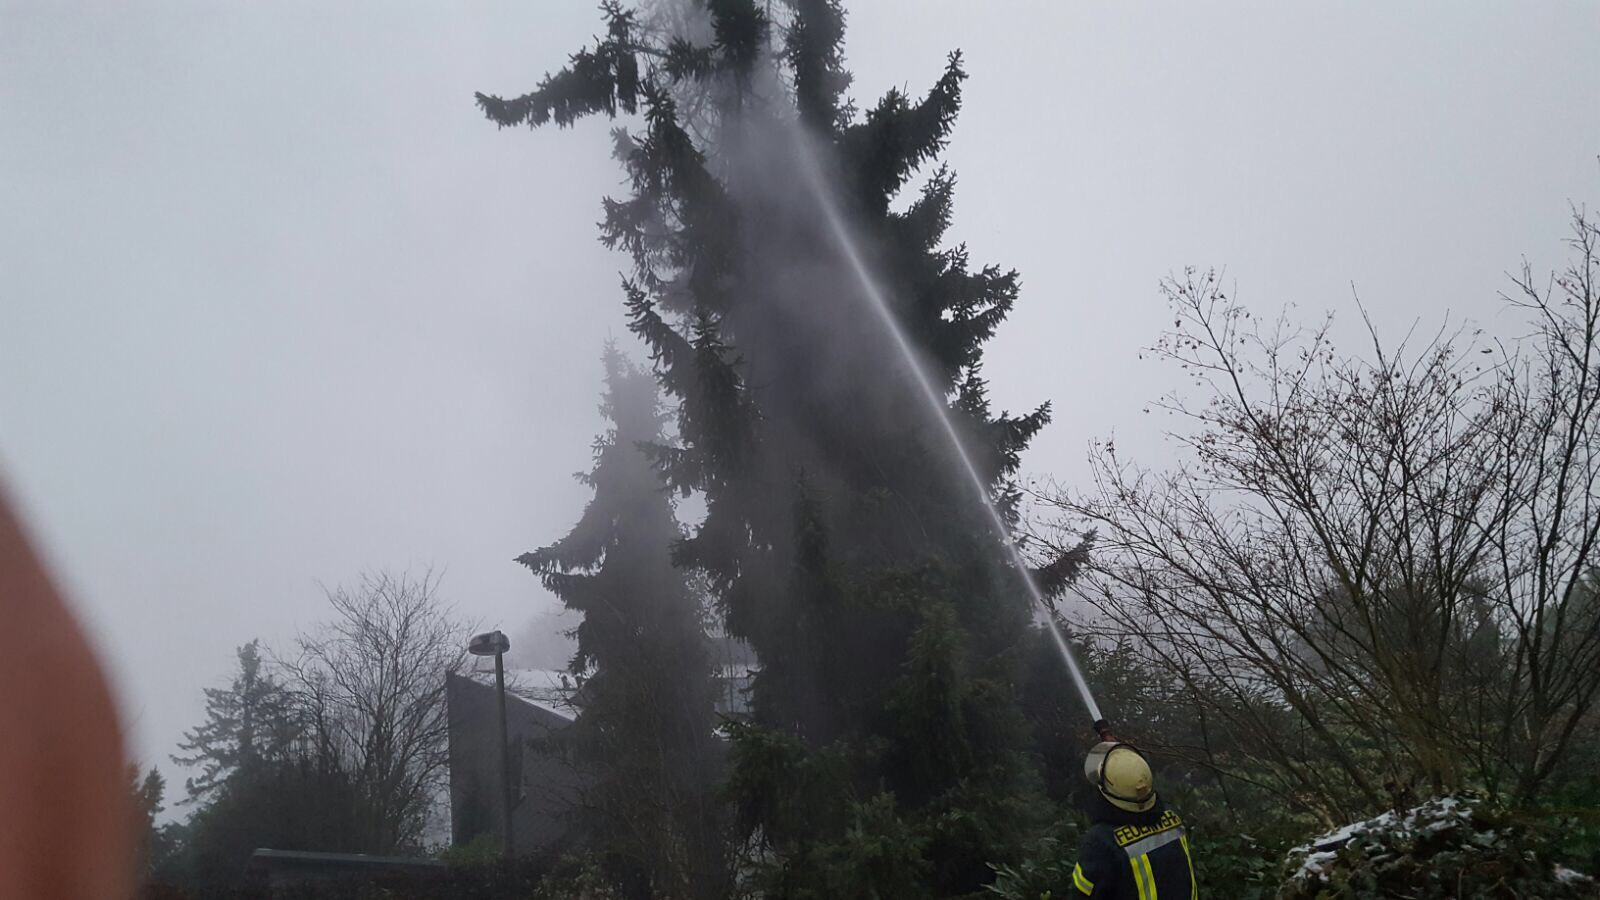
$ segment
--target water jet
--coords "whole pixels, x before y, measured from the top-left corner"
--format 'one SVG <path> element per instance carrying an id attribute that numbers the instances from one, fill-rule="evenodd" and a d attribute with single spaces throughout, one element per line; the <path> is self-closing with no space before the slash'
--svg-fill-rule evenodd
<path id="1" fill-rule="evenodd" d="M 886 295 L 866 263 L 827 187 L 815 149 L 807 135 L 799 134 L 794 142 L 803 174 L 832 234 L 871 308 L 887 332 L 906 365 L 919 391 L 942 430 L 1008 555 L 1019 578 L 1042 617 L 1097 733 L 1108 738 L 1109 728 L 1086 681 L 1078 661 L 1056 622 L 1043 595 L 974 461 L 948 413 L 943 392 L 937 388 L 893 313 Z"/>

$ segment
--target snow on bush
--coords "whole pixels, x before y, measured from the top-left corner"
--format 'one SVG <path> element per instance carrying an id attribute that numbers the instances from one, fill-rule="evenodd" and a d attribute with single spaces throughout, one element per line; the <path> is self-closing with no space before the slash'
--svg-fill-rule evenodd
<path id="1" fill-rule="evenodd" d="M 1600 898 L 1595 880 L 1568 868 L 1556 866 L 1541 854 L 1525 828 L 1512 821 L 1506 814 L 1468 797 L 1444 797 L 1403 812 L 1390 812 L 1327 834 L 1290 851 L 1279 896 L 1284 900 L 1320 900 L 1400 897 L 1413 898 Z"/>

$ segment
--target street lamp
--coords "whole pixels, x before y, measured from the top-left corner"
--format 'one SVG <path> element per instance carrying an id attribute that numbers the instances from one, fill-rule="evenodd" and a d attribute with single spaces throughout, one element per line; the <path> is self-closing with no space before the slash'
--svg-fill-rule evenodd
<path id="1" fill-rule="evenodd" d="M 468 650 L 473 656 L 494 656 L 498 701 L 498 726 L 501 779 L 501 797 L 503 856 L 509 860 L 513 853 L 511 779 L 508 746 L 503 656 L 510 648 L 509 638 L 502 632 L 498 630 L 475 635 L 469 642 Z"/>

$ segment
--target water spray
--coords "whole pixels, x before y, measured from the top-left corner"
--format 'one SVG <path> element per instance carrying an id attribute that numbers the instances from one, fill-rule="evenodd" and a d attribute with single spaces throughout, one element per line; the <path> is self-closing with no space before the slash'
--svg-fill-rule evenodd
<path id="1" fill-rule="evenodd" d="M 1028 593 L 1041 614 L 1093 724 L 1094 731 L 1104 740 L 1110 740 L 1109 725 L 1103 717 L 1073 651 L 1058 627 L 1046 601 L 1007 525 L 954 424 L 947 413 L 943 392 L 936 387 L 894 315 L 882 290 L 868 268 L 829 193 L 813 148 L 807 136 L 801 134 L 796 141 L 801 168 L 837 242 L 874 311 L 891 337 L 911 372 L 916 384 L 953 449 Z"/>

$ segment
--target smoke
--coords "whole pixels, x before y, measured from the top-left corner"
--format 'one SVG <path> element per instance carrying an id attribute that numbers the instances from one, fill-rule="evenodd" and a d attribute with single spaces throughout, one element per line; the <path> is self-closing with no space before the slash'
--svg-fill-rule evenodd
<path id="1" fill-rule="evenodd" d="M 746 292 L 730 305 L 719 324 L 721 333 L 743 361 L 745 378 L 765 419 L 768 439 L 806 448 L 804 455 L 825 458 L 857 453 L 861 439 L 877 431 L 894 433 L 896 444 L 927 445 L 920 437 L 929 428 L 926 412 L 915 403 L 915 390 L 889 336 L 874 314 L 861 284 L 844 260 L 825 205 L 809 173 L 824 165 L 828 183 L 841 184 L 832 146 L 799 122 L 785 65 L 771 48 L 736 84 L 724 76 L 678 83 L 673 92 L 680 119 L 735 207 L 741 227 L 739 255 L 732 280 Z M 640 20 L 670 37 L 704 45 L 714 38 L 708 12 L 693 0 L 659 0 L 644 6 Z M 869 258 L 877 258 L 876 248 L 865 248 Z"/>
<path id="2" fill-rule="evenodd" d="M 949 498 L 954 509 L 980 509 L 994 538 L 1003 546 L 1018 583 L 999 587 L 1002 592 L 1024 591 L 1048 631 L 1092 721 L 1102 716 L 1071 648 L 1065 640 L 974 459 L 969 440 L 947 407 L 946 387 L 905 333 L 900 306 L 911 292 L 886 289 L 879 279 L 888 266 L 874 265 L 884 250 L 866 242 L 841 209 L 839 187 L 848 184 L 834 161 L 833 147 L 806 129 L 787 103 L 771 103 L 781 69 L 769 58 L 754 91 L 767 101 L 740 105 L 741 114 L 724 122 L 719 150 L 724 183 L 744 223 L 739 282 L 759 292 L 731 310 L 722 324 L 737 347 L 750 349 L 749 381 L 769 424 L 769 437 L 806 450 L 805 456 L 846 462 L 842 479 L 849 480 L 850 462 L 867 469 L 910 448 L 937 447 L 950 480 L 971 490 Z M 859 534 L 859 523 L 835 522 L 834 527 Z M 881 471 L 866 473 L 868 484 L 882 484 Z"/>
<path id="3" fill-rule="evenodd" d="M 560 606 L 541 611 L 510 635 L 511 648 L 506 658 L 508 666 L 518 669 L 565 670 L 576 651 L 576 642 L 567 634 L 581 622 L 581 614 Z"/>
<path id="4" fill-rule="evenodd" d="M 966 530 L 982 526 L 969 493 L 954 480 L 962 473 L 917 385 L 913 369 L 876 311 L 866 285 L 845 259 L 828 207 L 839 199 L 818 196 L 818 183 L 843 184 L 828 142 L 810 133 L 797 119 L 786 95 L 769 84 L 756 89 L 765 102 L 744 104 L 739 115 L 720 123 L 715 163 L 742 224 L 735 281 L 744 292 L 722 317 L 719 330 L 741 359 L 744 378 L 761 416 L 762 440 L 787 449 L 767 459 L 793 468 L 763 474 L 778 485 L 803 477 L 809 490 L 824 498 L 866 493 L 879 499 L 873 506 L 834 504 L 825 507 L 829 532 L 840 537 L 835 549 L 847 559 L 855 549 L 867 557 L 915 562 L 940 542 L 934 536 L 960 521 Z M 908 496 L 896 473 L 931 468 L 948 474 L 944 484 L 915 486 L 920 496 Z M 860 251 L 879 272 L 883 249 L 868 245 Z M 899 304 L 912 292 L 891 289 L 888 303 Z M 946 520 L 907 529 L 932 515 Z"/>

